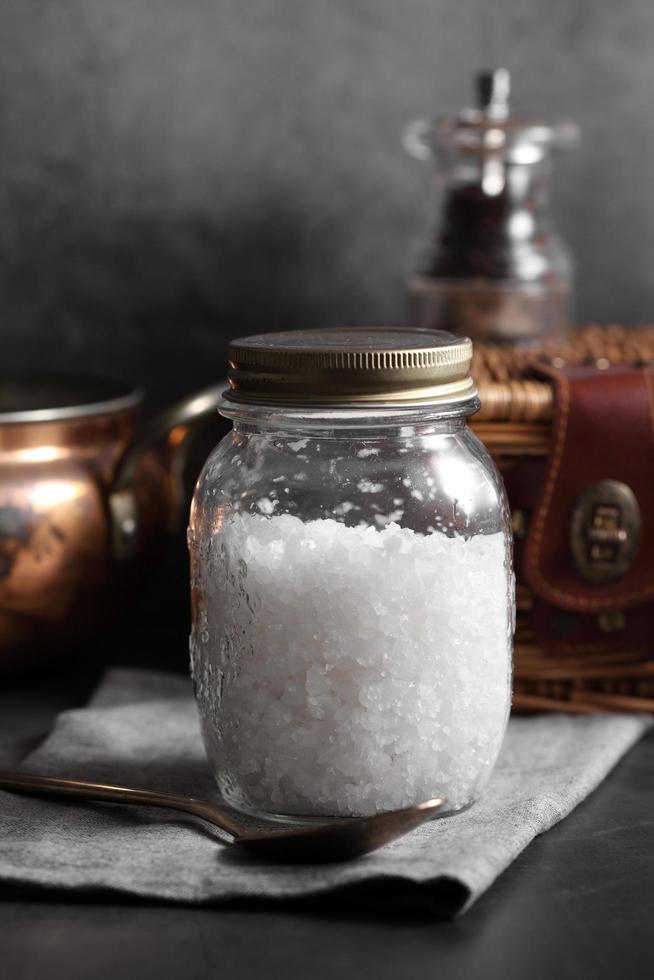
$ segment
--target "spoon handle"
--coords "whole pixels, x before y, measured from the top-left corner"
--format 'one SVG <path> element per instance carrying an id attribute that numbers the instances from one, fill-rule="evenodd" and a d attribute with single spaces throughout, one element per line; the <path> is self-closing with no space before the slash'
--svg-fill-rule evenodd
<path id="1" fill-rule="evenodd" d="M 192 814 L 216 826 L 237 838 L 246 832 L 246 828 L 238 823 L 226 813 L 212 804 L 188 797 L 180 797 L 142 789 L 38 775 L 32 773 L 0 770 L 0 788 L 28 794 L 64 797 L 122 804 L 135 804 L 167 808 Z"/>

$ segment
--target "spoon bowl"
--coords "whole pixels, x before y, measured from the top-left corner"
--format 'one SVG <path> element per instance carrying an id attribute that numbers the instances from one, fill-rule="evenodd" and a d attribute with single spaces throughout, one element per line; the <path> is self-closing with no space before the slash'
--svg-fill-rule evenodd
<path id="1" fill-rule="evenodd" d="M 446 802 L 441 799 L 433 799 L 406 808 L 365 817 L 348 818 L 322 824 L 285 831 L 254 833 L 247 833 L 235 839 L 234 843 L 269 861 L 281 861 L 289 863 L 322 863 L 354 859 L 378 849 L 407 834 L 422 824 L 433 819 Z"/>

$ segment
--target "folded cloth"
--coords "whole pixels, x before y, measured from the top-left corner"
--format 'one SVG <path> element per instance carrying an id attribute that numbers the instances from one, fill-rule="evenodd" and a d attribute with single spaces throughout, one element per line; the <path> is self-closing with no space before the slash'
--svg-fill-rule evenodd
<path id="1" fill-rule="evenodd" d="M 450 916 L 466 909 L 534 838 L 564 817 L 599 784 L 618 760 L 651 724 L 643 715 L 512 717 L 498 765 L 481 800 L 466 812 L 427 825 L 378 852 L 353 862 L 310 866 L 268 865 L 220 843 L 220 833 L 189 816 L 152 808 L 48 800 L 0 791 L 0 881 L 14 885 L 117 892 L 135 896 L 193 903 L 211 903 L 252 899 L 304 899 L 333 893 L 361 900 L 414 902 Z M 138 786 L 210 799 L 218 795 L 203 750 L 190 682 L 179 676 L 119 669 L 110 671 L 86 709 L 63 712 L 50 736 L 22 767 L 35 772 Z"/>

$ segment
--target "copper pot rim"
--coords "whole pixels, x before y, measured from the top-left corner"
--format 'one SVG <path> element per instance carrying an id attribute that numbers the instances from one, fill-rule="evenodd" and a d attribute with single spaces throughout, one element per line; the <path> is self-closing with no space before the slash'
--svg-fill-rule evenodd
<path id="1" fill-rule="evenodd" d="M 89 375 L 44 374 L 0 375 L 0 425 L 51 422 L 79 419 L 132 411 L 140 405 L 144 396 L 143 389 L 121 381 Z"/>

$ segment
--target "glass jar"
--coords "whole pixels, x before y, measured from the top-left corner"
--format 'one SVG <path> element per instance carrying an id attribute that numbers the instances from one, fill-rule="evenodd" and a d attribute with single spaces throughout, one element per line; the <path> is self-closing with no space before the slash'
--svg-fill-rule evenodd
<path id="1" fill-rule="evenodd" d="M 234 427 L 208 458 L 194 494 L 189 531 L 192 578 L 191 666 L 207 752 L 224 799 L 239 810 L 282 818 L 372 814 L 440 796 L 452 812 L 474 802 L 494 766 L 505 730 L 510 702 L 513 583 L 508 509 L 501 479 L 486 450 L 465 423 L 479 403 L 469 372 L 471 342 L 450 335 L 405 329 L 356 328 L 271 334 L 234 341 L 230 348 L 230 386 L 220 409 Z"/>
<path id="2" fill-rule="evenodd" d="M 509 114 L 509 74 L 503 68 L 478 76 L 479 107 L 440 119 L 436 124 L 418 120 L 407 129 L 404 143 L 411 154 L 419 159 L 436 158 L 443 187 L 441 220 L 431 253 L 423 271 L 409 283 L 414 323 L 429 329 L 445 328 L 476 339 L 495 341 L 533 341 L 564 337 L 571 321 L 573 260 L 553 224 L 548 196 L 552 148 L 575 145 L 579 129 L 569 121 L 550 126 L 538 120 Z"/>

